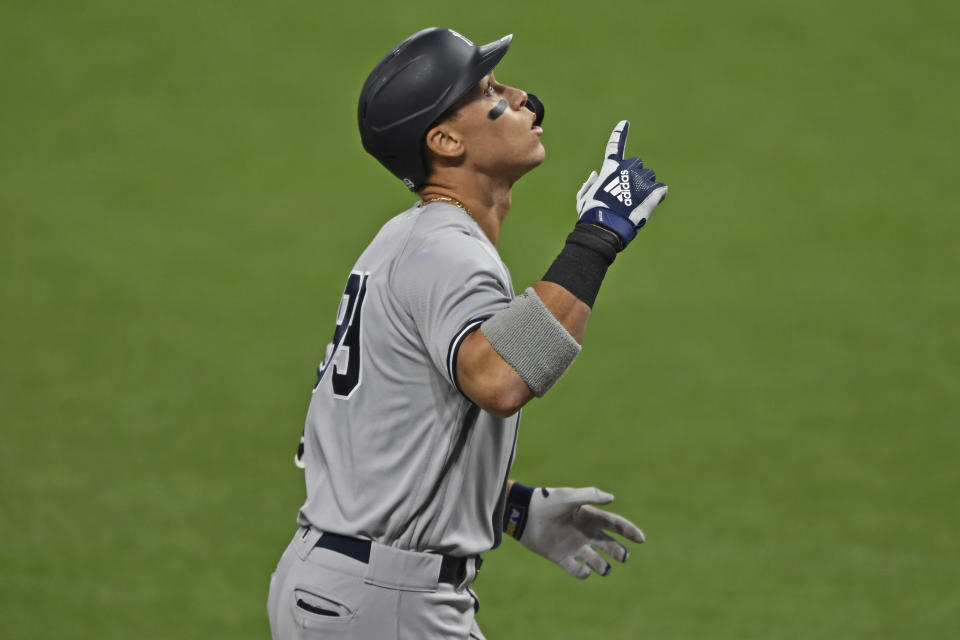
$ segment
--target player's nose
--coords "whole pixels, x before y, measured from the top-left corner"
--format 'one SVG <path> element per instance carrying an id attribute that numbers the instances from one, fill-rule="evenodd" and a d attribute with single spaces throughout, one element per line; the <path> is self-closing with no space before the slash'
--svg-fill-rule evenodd
<path id="1" fill-rule="evenodd" d="M 512 109 L 516 110 L 520 110 L 524 108 L 527 102 L 528 93 L 520 89 L 509 86 L 510 96 L 508 101 Z"/>

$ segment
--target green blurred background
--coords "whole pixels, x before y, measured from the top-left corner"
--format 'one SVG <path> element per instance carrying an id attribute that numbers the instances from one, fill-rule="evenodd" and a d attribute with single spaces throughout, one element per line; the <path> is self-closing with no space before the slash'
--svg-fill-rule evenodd
<path id="1" fill-rule="evenodd" d="M 426 25 L 452 26 L 479 42 L 517 35 L 497 78 L 535 92 L 546 101 L 546 163 L 518 184 L 499 248 L 520 289 L 540 278 L 574 220 L 573 196 L 588 172 L 599 165 L 608 132 L 620 117 L 633 120 L 628 152 L 641 155 L 671 187 L 670 198 L 608 276 L 579 361 L 551 394 L 526 408 L 514 476 L 529 484 L 597 485 L 618 495 L 615 507 L 645 528 L 649 542 L 607 578 L 578 582 L 510 540 L 488 558 L 476 587 L 484 604 L 478 618 L 489 638 L 960 638 L 960 509 L 960 402 L 960 222 L 954 193 L 960 125 L 957 3 L 685 1 L 629 4 L 409 3 L 9 1 L 0 5 L 0 400 L 0 638 L 265 638 L 267 579 L 289 537 L 305 489 L 292 457 L 343 285 L 355 257 L 384 221 L 413 202 L 408 192 L 361 149 L 355 123 L 356 96 L 369 69 L 399 40 Z"/>

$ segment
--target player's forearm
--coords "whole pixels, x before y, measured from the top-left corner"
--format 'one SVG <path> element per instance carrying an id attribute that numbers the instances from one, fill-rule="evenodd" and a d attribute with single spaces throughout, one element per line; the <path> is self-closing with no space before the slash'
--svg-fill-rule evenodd
<path id="1" fill-rule="evenodd" d="M 489 413 L 504 418 L 514 414 L 535 396 L 527 384 L 493 347 L 481 331 L 475 331 L 464 339 L 458 352 L 457 365 L 458 382 L 463 393 L 476 404 Z"/>
<path id="2" fill-rule="evenodd" d="M 591 312 L 591 308 L 567 289 L 553 282 L 541 281 L 534 285 L 535 290 L 543 303 L 576 341 L 582 344 L 586 328 Z"/>
<path id="3" fill-rule="evenodd" d="M 555 302 L 564 303 L 571 309 L 580 309 L 580 314 L 575 314 L 570 320 L 582 320 L 584 327 L 590 311 L 596 299 L 608 269 L 614 261 L 621 245 L 616 235 L 608 230 L 593 224 L 578 224 L 567 237 L 563 249 L 548 269 L 538 286 L 551 284 L 564 293 L 558 296 Z M 574 305 L 572 301 L 577 301 L 580 306 Z"/>
<path id="4" fill-rule="evenodd" d="M 512 415 L 535 396 L 542 396 L 561 376 L 579 352 L 594 301 L 607 268 L 616 254 L 617 240 L 610 232 L 588 225 L 579 227 L 568 238 L 564 249 L 541 280 L 511 305 L 484 323 L 479 330 L 464 339 L 457 356 L 457 374 L 461 390 L 481 408 L 501 417 Z"/>
<path id="5" fill-rule="evenodd" d="M 457 356 L 457 375 L 461 390 L 473 401 L 487 411 L 501 417 L 511 416 L 535 396 L 542 396 L 563 374 L 579 352 L 591 309 L 584 301 L 556 282 L 541 281 L 514 300 L 510 307 L 500 311 L 481 325 L 480 329 L 464 339 Z"/>

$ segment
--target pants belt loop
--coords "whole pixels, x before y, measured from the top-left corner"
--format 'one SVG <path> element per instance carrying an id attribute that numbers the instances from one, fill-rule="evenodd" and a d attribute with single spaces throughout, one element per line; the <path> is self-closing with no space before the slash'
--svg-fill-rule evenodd
<path id="1" fill-rule="evenodd" d="M 443 558 L 439 555 L 421 552 L 408 551 L 372 543 L 367 573 L 364 579 L 366 583 L 383 587 L 413 591 L 436 592 Z"/>
<path id="2" fill-rule="evenodd" d="M 321 536 L 321 532 L 308 526 L 299 528 L 294 537 L 293 544 L 295 551 L 301 560 L 306 560 L 307 556 L 314 547 Z"/>

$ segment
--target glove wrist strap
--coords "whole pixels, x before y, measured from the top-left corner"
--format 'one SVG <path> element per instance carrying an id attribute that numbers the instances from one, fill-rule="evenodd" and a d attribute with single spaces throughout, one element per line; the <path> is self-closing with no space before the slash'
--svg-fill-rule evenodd
<path id="1" fill-rule="evenodd" d="M 507 496 L 503 529 L 505 533 L 519 540 L 523 534 L 529 513 L 529 508 L 533 492 L 533 488 L 514 482 Z"/>
<path id="2" fill-rule="evenodd" d="M 606 229 L 617 236 L 619 244 L 618 251 L 626 247 L 635 237 L 639 228 L 643 226 L 646 220 L 642 220 L 639 227 L 635 226 L 629 218 L 617 214 L 610 209 L 594 208 L 583 214 L 580 218 L 579 224 L 592 224 Z"/>
<path id="3" fill-rule="evenodd" d="M 614 233 L 607 229 L 590 224 L 577 224 L 567 238 L 564 248 L 541 280 L 555 283 L 565 288 L 580 300 L 592 308 L 609 265 L 613 262 L 620 247 L 620 241 Z"/>

